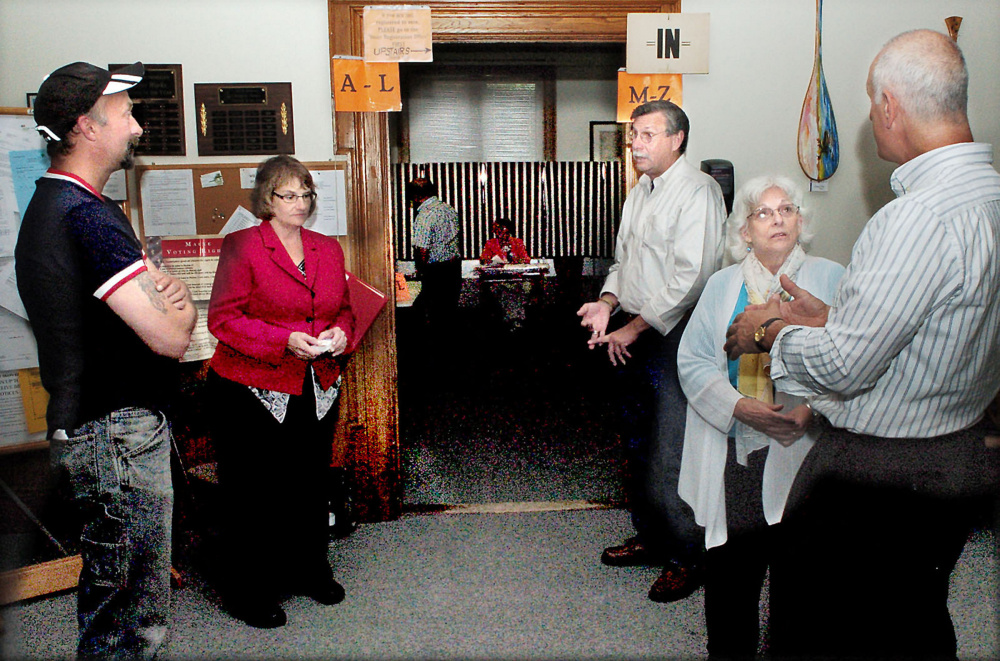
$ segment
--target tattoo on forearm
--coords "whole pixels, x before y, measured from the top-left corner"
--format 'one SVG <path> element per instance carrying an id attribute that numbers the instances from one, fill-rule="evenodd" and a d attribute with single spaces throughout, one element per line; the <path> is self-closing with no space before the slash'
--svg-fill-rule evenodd
<path id="1" fill-rule="evenodd" d="M 138 274 L 136 281 L 140 288 L 147 296 L 154 309 L 164 314 L 168 313 L 167 305 L 159 291 L 157 291 L 155 282 L 148 272 Z"/>

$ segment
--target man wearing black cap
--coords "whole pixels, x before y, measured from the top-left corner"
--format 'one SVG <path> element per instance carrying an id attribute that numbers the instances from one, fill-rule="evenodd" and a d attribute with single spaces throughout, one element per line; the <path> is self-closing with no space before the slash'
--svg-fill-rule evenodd
<path id="1" fill-rule="evenodd" d="M 112 172 L 132 166 L 134 143 L 143 132 L 131 114 L 132 103 L 126 91 L 142 80 L 144 68 L 140 62 L 113 73 L 81 61 L 57 69 L 44 80 L 36 97 L 35 120 L 48 145 L 51 167 L 40 180 L 23 218 L 15 251 L 17 286 L 37 341 L 42 382 L 49 394 L 47 421 L 52 463 L 60 480 L 66 480 L 83 519 L 80 546 L 83 563 L 78 589 L 79 655 L 83 657 L 153 657 L 164 640 L 168 626 L 172 496 L 169 457 L 171 439 L 169 424 L 163 412 L 176 385 L 177 361 L 187 348 L 197 314 L 185 284 L 159 271 L 148 260 L 122 208 L 100 194 Z"/>

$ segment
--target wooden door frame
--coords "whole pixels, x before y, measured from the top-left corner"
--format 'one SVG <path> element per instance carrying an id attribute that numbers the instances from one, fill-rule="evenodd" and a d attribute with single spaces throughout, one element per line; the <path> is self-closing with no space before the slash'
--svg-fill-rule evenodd
<path id="1" fill-rule="evenodd" d="M 347 158 L 348 231 L 344 244 L 349 270 L 389 295 L 388 309 L 377 320 L 347 372 L 339 441 L 347 443 L 347 462 L 355 479 L 356 513 L 360 521 L 376 521 L 397 518 L 402 510 L 402 484 L 400 469 L 394 282 L 394 242 L 389 193 L 390 165 L 387 118 L 384 113 L 334 112 L 334 134 L 337 154 Z M 511 0 L 423 0 L 432 10 L 433 42 L 472 43 L 625 43 L 627 14 L 680 12 L 681 0 Z M 362 55 L 364 6 L 399 4 L 399 0 L 327 0 L 331 55 Z M 336 87 L 331 65 L 331 84 Z"/>

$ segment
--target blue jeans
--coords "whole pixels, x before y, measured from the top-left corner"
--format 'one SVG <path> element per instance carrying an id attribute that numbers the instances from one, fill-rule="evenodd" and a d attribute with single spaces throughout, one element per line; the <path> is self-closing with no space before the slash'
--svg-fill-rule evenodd
<path id="1" fill-rule="evenodd" d="M 82 528 L 80 546 L 83 563 L 78 589 L 78 653 L 81 658 L 152 658 L 165 640 L 170 613 L 169 590 L 173 493 L 170 472 L 171 431 L 164 414 L 146 409 L 125 407 L 75 429 L 68 440 L 52 440 L 51 460 L 59 478 L 68 480 L 73 499 L 81 516 Z"/>

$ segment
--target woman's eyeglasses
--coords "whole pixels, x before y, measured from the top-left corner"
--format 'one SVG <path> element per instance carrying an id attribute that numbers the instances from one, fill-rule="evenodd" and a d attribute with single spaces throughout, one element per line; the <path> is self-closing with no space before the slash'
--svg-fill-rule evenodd
<path id="1" fill-rule="evenodd" d="M 793 218 L 800 210 L 799 206 L 791 204 L 780 205 L 776 210 L 765 206 L 760 207 L 751 212 L 747 217 L 749 219 L 755 219 L 761 221 L 770 221 L 773 217 L 773 215 L 776 211 L 782 218 L 786 219 Z"/>
<path id="2" fill-rule="evenodd" d="M 296 194 L 292 193 L 288 194 L 281 194 L 276 192 L 272 192 L 272 195 L 286 203 L 292 204 L 293 203 L 300 199 L 309 203 L 317 197 L 317 193 L 313 192 L 309 192 L 301 194 Z"/>

